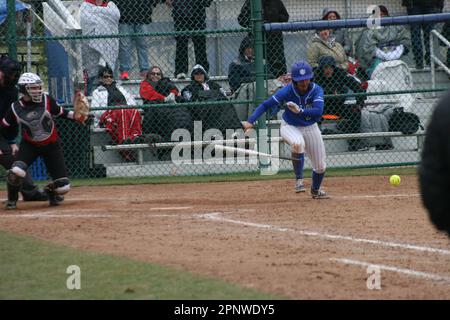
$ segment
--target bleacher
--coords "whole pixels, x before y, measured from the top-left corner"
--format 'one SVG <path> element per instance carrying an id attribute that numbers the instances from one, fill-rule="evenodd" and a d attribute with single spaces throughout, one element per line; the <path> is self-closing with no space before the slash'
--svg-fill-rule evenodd
<path id="1" fill-rule="evenodd" d="M 199 163 L 184 163 L 182 167 L 168 160 L 161 160 L 157 158 L 148 145 L 144 144 L 122 145 L 118 146 L 105 143 L 109 138 L 103 128 L 91 128 L 91 143 L 94 164 L 105 166 L 107 176 L 111 177 L 126 176 L 190 175 L 194 174 L 227 173 L 233 165 L 233 172 L 249 172 L 258 170 L 258 162 L 246 161 L 242 158 L 236 158 L 234 163 L 227 163 L 223 160 L 205 159 Z M 400 132 L 390 132 L 323 135 L 327 152 L 327 162 L 334 167 L 345 167 L 350 164 L 356 166 L 371 163 L 380 165 L 388 164 L 388 159 L 394 158 L 400 163 L 414 163 L 419 161 L 421 148 L 424 136 L 424 130 L 420 130 L 414 134 L 406 136 Z M 392 138 L 394 148 L 390 150 L 370 150 L 349 152 L 347 148 L 347 139 L 356 137 L 363 138 L 375 137 L 383 136 Z M 431 93 L 417 93 L 413 112 L 420 115 L 421 125 L 426 126 L 435 104 L 441 94 Z M 430 76 L 430 70 L 426 68 L 422 70 L 412 69 L 413 81 L 416 89 L 429 88 Z M 136 163 L 125 162 L 117 151 L 121 149 L 135 150 L 137 154 Z M 139 79 L 121 82 L 131 92 L 136 95 L 139 91 Z M 438 68 L 436 72 L 437 85 L 448 85 L 449 79 L 445 72 Z M 155 144 L 155 148 L 170 150 L 175 146 L 177 142 L 164 142 Z M 278 151 L 280 155 L 288 156 L 290 152 L 287 144 L 281 143 Z M 181 90 L 190 80 L 174 80 Z M 268 121 L 268 127 L 275 129 L 279 126 L 279 121 Z M 227 78 L 222 76 L 216 79 L 226 88 Z M 290 168 L 290 162 L 281 159 L 282 168 Z M 251 141 L 251 148 L 256 150 L 255 141 Z M 207 142 L 195 142 L 196 145 L 207 145 Z M 224 144 L 233 145 L 229 140 L 224 140 Z M 310 167 L 309 158 L 304 165 Z M 272 141 L 281 140 L 275 137 Z"/>

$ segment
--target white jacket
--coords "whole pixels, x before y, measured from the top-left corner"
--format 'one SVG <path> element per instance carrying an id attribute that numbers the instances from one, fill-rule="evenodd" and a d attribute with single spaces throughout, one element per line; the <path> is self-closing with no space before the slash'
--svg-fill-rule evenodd
<path id="1" fill-rule="evenodd" d="M 97 108 L 103 108 L 108 106 L 108 90 L 103 86 L 101 85 L 95 89 L 92 94 L 91 109 L 95 116 L 94 123 L 94 127 L 99 127 L 99 121 L 101 116 L 105 110 L 94 110 Z M 133 96 L 120 85 L 116 84 L 116 88 L 123 94 L 127 102 L 127 106 L 136 106 L 137 103 Z"/>

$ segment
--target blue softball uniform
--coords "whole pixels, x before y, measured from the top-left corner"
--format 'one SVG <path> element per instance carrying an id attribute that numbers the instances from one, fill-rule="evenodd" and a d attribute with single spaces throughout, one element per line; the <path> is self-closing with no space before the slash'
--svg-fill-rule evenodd
<path id="1" fill-rule="evenodd" d="M 311 81 L 308 92 L 302 95 L 295 89 L 292 83 L 282 88 L 256 108 L 252 115 L 248 119 L 249 123 L 254 124 L 259 117 L 265 112 L 269 110 L 279 109 L 280 105 L 287 102 L 294 102 L 304 111 L 298 114 L 293 112 L 287 107 L 282 117 L 287 124 L 294 126 L 309 126 L 320 121 L 323 111 L 324 106 L 323 89 L 317 84 Z"/>

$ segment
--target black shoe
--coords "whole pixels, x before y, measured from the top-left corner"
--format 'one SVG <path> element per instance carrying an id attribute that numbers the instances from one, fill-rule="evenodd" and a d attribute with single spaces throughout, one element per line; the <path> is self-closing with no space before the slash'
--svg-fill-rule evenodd
<path id="1" fill-rule="evenodd" d="M 17 208 L 17 202 L 12 200 L 7 200 L 5 203 L 5 209 L 8 210 L 13 210 Z"/>
<path id="2" fill-rule="evenodd" d="M 44 191 L 40 190 L 36 190 L 30 193 L 26 192 L 22 192 L 22 195 L 23 201 L 46 201 L 48 200 L 48 196 Z"/>
<path id="3" fill-rule="evenodd" d="M 60 201 L 57 200 L 58 195 L 54 193 L 54 191 L 47 188 L 45 188 L 45 193 L 47 194 L 48 198 L 48 199 L 50 206 L 58 206 Z"/>

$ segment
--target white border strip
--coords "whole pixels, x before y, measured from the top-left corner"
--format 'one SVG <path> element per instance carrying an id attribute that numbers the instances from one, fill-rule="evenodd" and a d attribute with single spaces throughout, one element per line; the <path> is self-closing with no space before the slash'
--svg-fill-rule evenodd
<path id="1" fill-rule="evenodd" d="M 330 258 L 331 261 L 333 261 L 345 264 L 362 266 L 365 267 L 370 267 L 368 266 L 376 267 L 380 269 L 399 273 L 407 275 L 426 279 L 431 280 L 450 282 L 450 277 L 438 275 L 438 274 L 427 273 L 419 271 L 409 269 L 399 268 L 398 267 L 379 264 L 375 264 L 361 261 L 354 260 L 342 258 Z"/>
<path id="2" fill-rule="evenodd" d="M 200 217 L 208 220 L 224 222 L 246 226 L 282 232 L 296 233 L 304 236 L 308 236 L 332 240 L 341 240 L 374 245 L 388 247 L 405 249 L 423 252 L 429 252 L 444 255 L 450 255 L 450 251 L 448 250 L 404 243 L 391 242 L 385 241 L 361 238 L 355 238 L 350 236 L 322 233 L 314 231 L 302 230 L 297 230 L 288 228 L 284 228 L 266 224 L 262 224 L 230 219 L 221 217 L 222 212 L 215 212 L 213 213 L 198 215 Z"/>

